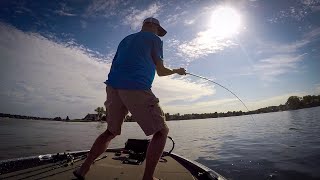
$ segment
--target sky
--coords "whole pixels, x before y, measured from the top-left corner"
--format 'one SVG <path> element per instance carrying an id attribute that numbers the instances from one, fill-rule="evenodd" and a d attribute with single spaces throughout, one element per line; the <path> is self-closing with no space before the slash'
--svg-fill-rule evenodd
<path id="1" fill-rule="evenodd" d="M 320 20 L 320 0 L 188 0 L 184 1 L 168 0 L 151 1 L 147 0 L 75 0 L 49 1 L 24 0 L 1 0 L 0 8 L 0 112 L 43 117 L 60 117 L 82 118 L 88 113 L 94 113 L 95 108 L 103 105 L 106 98 L 104 82 L 107 78 L 115 52 L 120 41 L 128 35 L 140 31 L 143 19 L 154 16 L 168 32 L 162 39 L 164 46 L 164 63 L 167 67 L 174 68 L 184 67 L 188 72 L 209 78 L 230 89 L 252 110 L 268 106 L 284 104 L 289 96 L 320 95 L 320 89 Z M 239 100 L 223 88 L 195 77 L 174 75 L 163 77 L 156 76 L 152 88 L 155 95 L 160 99 L 160 103 L 165 112 L 172 114 L 207 113 L 246 110 Z"/>

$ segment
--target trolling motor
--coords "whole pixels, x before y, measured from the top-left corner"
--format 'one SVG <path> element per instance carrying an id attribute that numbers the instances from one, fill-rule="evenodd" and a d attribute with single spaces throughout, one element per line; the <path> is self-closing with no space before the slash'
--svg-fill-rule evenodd
<path id="1" fill-rule="evenodd" d="M 128 139 L 128 140 L 125 144 L 125 148 L 123 149 L 127 151 L 129 155 L 122 163 L 126 164 L 130 164 L 139 165 L 145 160 L 147 149 L 150 142 L 150 140 L 148 139 Z M 174 148 L 175 144 L 175 143 L 171 137 L 169 135 L 168 138 L 172 141 L 173 145 L 170 151 L 168 152 L 164 152 L 162 155 L 162 157 L 170 155 Z"/>

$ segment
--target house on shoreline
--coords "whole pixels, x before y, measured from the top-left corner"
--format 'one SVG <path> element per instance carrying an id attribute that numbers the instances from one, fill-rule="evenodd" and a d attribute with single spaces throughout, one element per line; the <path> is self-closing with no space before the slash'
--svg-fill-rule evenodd
<path id="1" fill-rule="evenodd" d="M 98 114 L 89 114 L 89 113 L 81 120 L 90 121 L 98 121 L 99 119 L 99 118 Z"/>

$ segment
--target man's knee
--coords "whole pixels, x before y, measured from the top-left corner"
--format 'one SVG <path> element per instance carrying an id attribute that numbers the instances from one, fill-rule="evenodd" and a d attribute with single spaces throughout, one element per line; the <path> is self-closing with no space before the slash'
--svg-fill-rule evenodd
<path id="1" fill-rule="evenodd" d="M 109 140 L 110 140 L 116 137 L 117 135 L 114 134 L 108 130 L 107 130 L 102 134 L 103 136 L 103 137 Z"/>
<path id="2" fill-rule="evenodd" d="M 169 132 L 169 129 L 167 125 L 165 125 L 161 130 L 156 133 L 158 133 L 162 135 L 163 135 L 167 136 Z"/>

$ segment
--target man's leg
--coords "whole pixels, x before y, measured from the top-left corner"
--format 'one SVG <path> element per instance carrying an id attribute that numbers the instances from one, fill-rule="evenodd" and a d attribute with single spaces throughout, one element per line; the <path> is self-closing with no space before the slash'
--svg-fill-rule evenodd
<path id="1" fill-rule="evenodd" d="M 169 130 L 167 126 L 166 126 L 161 130 L 159 131 L 154 134 L 152 139 L 148 147 L 146 157 L 146 164 L 143 180 L 153 180 L 153 175 L 157 164 L 162 154 L 166 143 L 167 137 Z"/>
<path id="2" fill-rule="evenodd" d="M 143 180 L 153 180 L 153 175 L 155 171 L 156 166 L 163 152 L 169 130 L 165 122 L 165 115 L 161 108 L 159 104 L 159 99 L 153 94 L 151 90 L 119 90 L 119 96 L 120 98 L 144 132 L 147 136 L 154 135 L 148 147 L 146 157 L 146 165 Z"/>
<path id="3" fill-rule="evenodd" d="M 106 130 L 105 132 L 100 135 L 99 136 L 95 141 L 85 161 L 81 166 L 77 173 L 78 174 L 84 177 L 85 175 L 89 170 L 91 165 L 97 157 L 99 157 L 107 148 L 110 142 L 115 136 L 110 131 Z"/>

